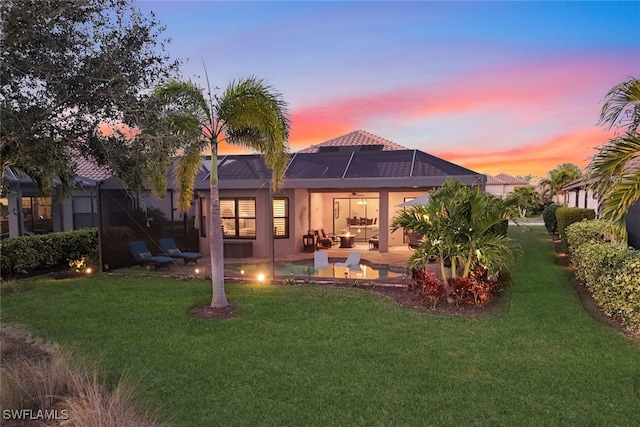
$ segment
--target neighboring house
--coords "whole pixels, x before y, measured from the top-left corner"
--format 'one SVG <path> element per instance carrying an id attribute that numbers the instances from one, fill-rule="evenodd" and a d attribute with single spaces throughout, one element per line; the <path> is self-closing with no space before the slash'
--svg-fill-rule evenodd
<path id="1" fill-rule="evenodd" d="M 582 177 L 562 187 L 564 194 L 564 204 L 569 207 L 575 207 L 593 209 L 596 213 L 598 217 L 600 206 L 599 201 L 595 199 L 592 190 L 588 189 Z M 636 249 L 640 249 L 640 200 L 631 205 L 627 212 L 626 221 L 628 240 L 628 244 Z"/>
<path id="2" fill-rule="evenodd" d="M 293 154 L 286 170 L 282 188 L 273 195 L 273 223 L 275 235 L 275 254 L 282 255 L 303 251 L 305 236 L 312 230 L 321 230 L 338 235 L 349 233 L 355 237 L 355 242 L 365 242 L 378 235 L 378 249 L 383 252 L 394 246 L 406 245 L 402 231 L 391 233 L 390 226 L 399 204 L 424 194 L 440 186 L 449 178 L 484 188 L 485 176 L 418 150 L 407 149 L 384 139 L 363 131 L 356 131 Z M 272 175 L 259 155 L 228 155 L 219 157 L 218 169 L 221 213 L 226 249 L 242 245 L 241 253 L 262 257 L 269 255 L 270 230 L 269 205 L 271 198 L 269 183 Z M 200 252 L 207 252 L 208 203 L 209 189 L 208 176 L 195 182 L 198 195 L 196 211 L 196 223 L 201 235 Z"/>
<path id="3" fill-rule="evenodd" d="M 78 158 L 76 162 L 76 179 L 77 187 L 71 198 L 61 200 L 57 193 L 52 197 L 40 197 L 35 182 L 26 175 L 17 173 L 9 169 L 5 169 L 6 185 L 4 197 L 0 199 L 2 219 L 2 237 L 15 237 L 23 235 L 65 231 L 98 226 L 101 219 L 103 226 L 129 225 L 131 221 L 131 212 L 138 207 L 144 210 L 150 207 L 160 209 L 169 221 L 183 220 L 184 216 L 176 210 L 176 197 L 172 189 L 167 189 L 167 197 L 157 200 L 148 190 L 133 194 L 125 189 L 124 185 L 107 170 L 86 159 Z"/>
<path id="4" fill-rule="evenodd" d="M 391 233 L 390 225 L 399 205 L 439 187 L 448 179 L 458 180 L 464 184 L 485 189 L 485 176 L 421 151 L 409 149 L 364 131 L 359 130 L 308 148 L 292 154 L 282 188 L 272 196 L 270 189 L 271 173 L 259 154 L 218 156 L 218 167 L 221 216 L 226 255 L 268 257 L 271 237 L 270 224 L 273 224 L 275 254 L 282 255 L 303 251 L 305 238 L 311 230 L 320 230 L 337 235 L 349 233 L 356 242 L 366 242 L 377 235 L 379 251 L 388 251 L 390 247 L 406 245 L 406 237 L 401 230 Z M 36 232 L 64 231 L 98 225 L 99 218 L 103 226 L 124 225 L 132 209 L 154 207 L 162 210 L 170 221 L 186 220 L 186 216 L 176 211 L 176 198 L 170 183 L 166 198 L 157 200 L 147 191 L 134 194 L 127 192 L 115 177 L 88 162 L 83 161 L 78 164 L 78 188 L 73 198 L 60 202 L 53 198 L 37 206 L 51 224 L 46 230 L 37 230 L 27 223 L 34 214 L 26 214 L 27 199 L 32 204 L 37 191 L 35 185 L 29 178 L 13 176 L 2 213 L 12 236 Z M 199 251 L 208 254 L 208 235 L 209 179 L 206 161 L 196 180 L 197 197 L 193 213 L 189 215 L 190 227 L 198 229 Z M 168 183 L 174 182 L 170 174 Z"/>
<path id="5" fill-rule="evenodd" d="M 562 203 L 568 207 L 577 207 L 581 208 L 592 209 L 598 214 L 599 210 L 599 203 L 595 198 L 593 192 L 587 188 L 583 178 L 580 178 L 567 184 L 560 189 L 564 196 Z"/>
<path id="6" fill-rule="evenodd" d="M 493 176 L 485 173 L 487 178 L 485 192 L 491 194 L 505 198 L 509 193 L 513 192 L 516 187 L 524 186 L 528 185 L 528 182 L 522 179 L 504 173 Z"/>

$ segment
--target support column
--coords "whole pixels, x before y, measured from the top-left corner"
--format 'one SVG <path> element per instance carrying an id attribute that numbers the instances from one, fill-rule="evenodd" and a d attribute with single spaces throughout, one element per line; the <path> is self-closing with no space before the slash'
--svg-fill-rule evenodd
<path id="1" fill-rule="evenodd" d="M 390 234 L 389 225 L 389 194 L 388 190 L 381 190 L 379 193 L 379 220 L 378 218 L 379 226 L 379 246 L 378 248 L 379 252 L 389 252 L 389 232 Z"/>

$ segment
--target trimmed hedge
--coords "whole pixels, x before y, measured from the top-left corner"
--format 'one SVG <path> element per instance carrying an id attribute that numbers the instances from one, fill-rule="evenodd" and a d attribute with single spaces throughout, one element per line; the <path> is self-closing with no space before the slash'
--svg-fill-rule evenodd
<path id="1" fill-rule="evenodd" d="M 84 257 L 89 265 L 94 263 L 98 256 L 98 239 L 97 228 L 84 229 L 66 232 L 59 232 L 40 235 L 26 236 L 5 239 L 0 244 L 0 268 L 3 276 L 27 275 L 43 271 L 48 271 L 65 267 L 69 269 L 69 261 L 78 260 Z"/>
<path id="2" fill-rule="evenodd" d="M 546 206 L 542 212 L 542 217 L 546 228 L 549 233 L 555 233 L 557 230 L 557 222 L 556 213 L 557 209 L 562 206 L 559 204 L 551 204 Z"/>
<path id="3" fill-rule="evenodd" d="M 575 274 L 577 278 L 583 281 L 602 310 L 609 316 L 620 319 L 626 326 L 635 331 L 640 331 L 640 262 L 640 251 L 627 248 L 612 242 L 612 233 L 608 231 L 609 227 L 606 222 L 598 220 L 577 222 L 566 228 L 566 232 L 572 261 L 576 268 Z"/>
<path id="4" fill-rule="evenodd" d="M 556 211 L 557 226 L 558 232 L 562 241 L 562 245 L 566 250 L 567 246 L 566 234 L 565 231 L 568 226 L 576 222 L 584 220 L 593 220 L 595 217 L 595 212 L 593 209 L 589 209 L 570 207 L 559 207 Z"/>
<path id="5" fill-rule="evenodd" d="M 616 243 L 615 233 L 612 228 L 609 222 L 602 220 L 589 220 L 573 223 L 566 228 L 566 234 L 568 246 L 568 252 L 570 257 L 573 258 L 576 248 L 580 248 L 590 243 Z"/>

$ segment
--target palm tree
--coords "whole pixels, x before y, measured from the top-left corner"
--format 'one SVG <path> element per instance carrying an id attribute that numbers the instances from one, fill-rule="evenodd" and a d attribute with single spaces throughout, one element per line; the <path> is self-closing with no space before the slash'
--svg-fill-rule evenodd
<path id="1" fill-rule="evenodd" d="M 440 259 L 440 267 L 445 287 L 447 289 L 447 272 L 445 268 L 445 260 L 451 260 L 451 277 L 469 277 L 470 272 L 478 266 L 486 268 L 492 277 L 509 266 L 519 251 L 511 239 L 495 231 L 498 224 L 512 218 L 516 215 L 515 211 L 507 206 L 501 199 L 483 194 L 478 188 L 469 188 L 456 181 L 447 180 L 442 187 L 432 193 L 429 204 L 413 206 L 403 210 L 392 221 L 393 230 L 401 227 L 424 236 L 421 244 L 411 256 L 409 266 L 414 269 L 422 269 L 431 255 L 438 255 Z M 459 264 L 465 267 L 459 269 Z"/>
<path id="2" fill-rule="evenodd" d="M 626 133 L 637 133 L 640 122 L 640 79 L 631 77 L 625 81 L 613 87 L 607 94 L 603 105 L 598 123 L 610 129 L 614 126 L 626 127 Z"/>
<path id="3" fill-rule="evenodd" d="M 598 152 L 592 158 L 587 168 L 587 184 L 597 198 L 603 202 L 600 217 L 613 223 L 619 231 L 621 236 L 626 237 L 625 216 L 630 206 L 640 199 L 640 138 L 638 134 L 638 127 L 640 123 L 640 80 L 636 78 L 630 78 L 611 89 L 606 96 L 600 115 L 599 123 L 609 129 L 615 126 L 626 127 L 624 136 L 616 136 L 598 148 Z"/>
<path id="4" fill-rule="evenodd" d="M 512 192 L 507 195 L 506 200 L 507 201 L 514 204 L 518 210 L 520 217 L 523 218 L 532 213 L 537 209 L 538 209 L 542 201 L 540 195 L 532 185 L 525 185 L 527 186 L 516 187 Z"/>
<path id="5" fill-rule="evenodd" d="M 178 186 L 178 202 L 180 210 L 187 211 L 193 199 L 195 179 L 200 166 L 203 152 L 211 150 L 209 216 L 209 237 L 211 264 L 212 298 L 211 308 L 225 308 L 228 304 L 224 288 L 224 266 L 217 165 L 218 145 L 223 141 L 252 149 L 263 154 L 266 164 L 272 171 L 272 188 L 277 189 L 281 184 L 288 159 L 288 140 L 290 124 L 286 111 L 286 103 L 280 94 L 262 80 L 251 77 L 231 82 L 221 96 L 205 98 L 201 89 L 191 82 L 171 81 L 157 88 L 153 98 L 160 113 L 159 120 L 147 129 L 147 138 L 173 142 L 177 157 L 174 172 Z M 164 195 L 168 158 L 166 163 L 156 169 L 152 180 L 154 193 Z"/>
<path id="6" fill-rule="evenodd" d="M 548 177 L 540 181 L 540 185 L 545 189 L 543 195 L 550 192 L 550 197 L 553 201 L 553 197 L 561 193 L 561 188 L 565 185 L 581 177 L 582 175 L 582 170 L 577 165 L 570 163 L 564 163 L 557 166 L 548 173 Z"/>

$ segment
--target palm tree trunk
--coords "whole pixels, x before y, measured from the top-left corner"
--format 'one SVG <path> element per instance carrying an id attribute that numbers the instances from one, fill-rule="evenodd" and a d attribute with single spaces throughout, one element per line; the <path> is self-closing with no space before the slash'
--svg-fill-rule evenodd
<path id="1" fill-rule="evenodd" d="M 210 181 L 209 226 L 209 242 L 211 265 L 212 298 L 211 305 L 212 308 L 220 308 L 228 306 L 228 302 L 225 294 L 224 283 L 224 269 L 223 240 L 221 224 L 217 164 L 217 156 L 212 152 Z"/>

